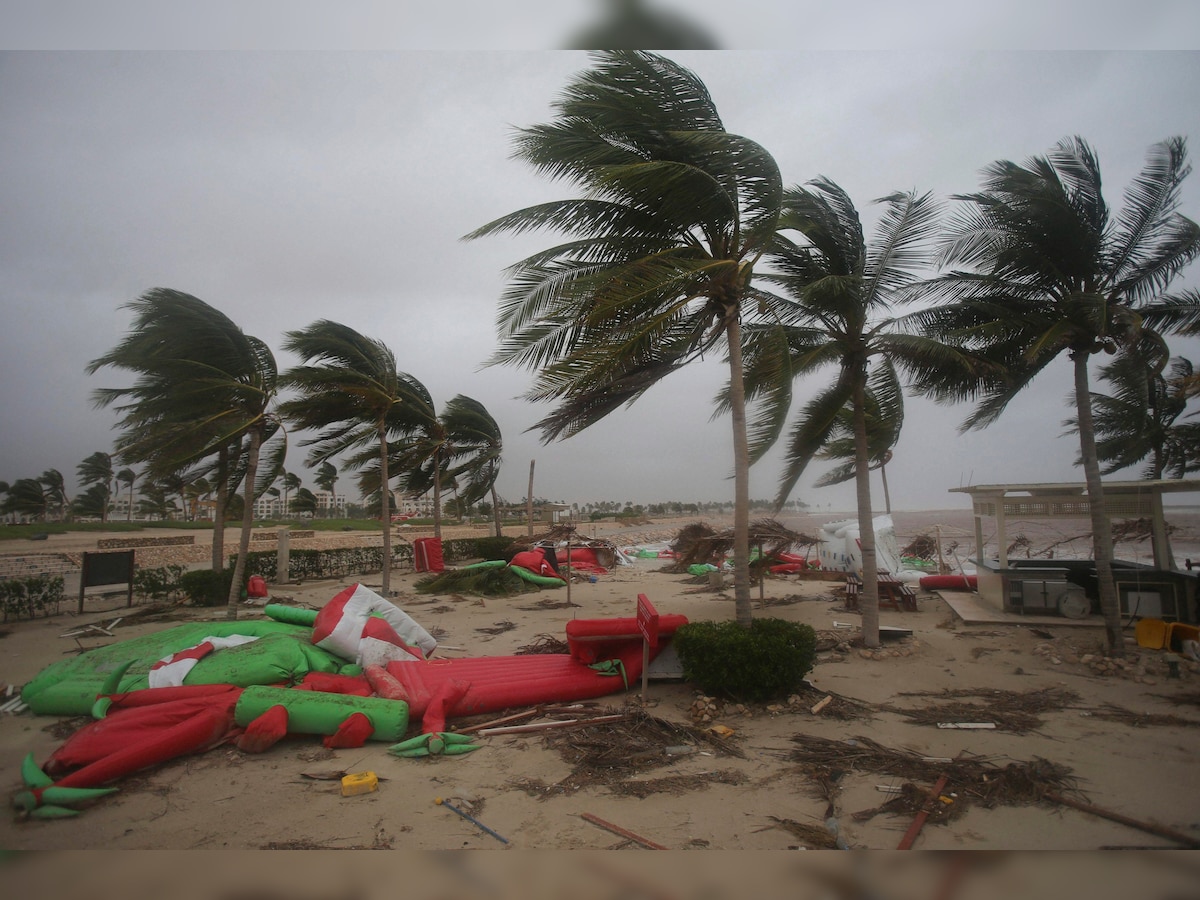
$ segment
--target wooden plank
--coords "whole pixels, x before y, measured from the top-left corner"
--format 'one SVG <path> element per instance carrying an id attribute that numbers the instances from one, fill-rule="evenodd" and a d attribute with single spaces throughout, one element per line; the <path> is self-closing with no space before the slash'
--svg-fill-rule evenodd
<path id="1" fill-rule="evenodd" d="M 634 833 L 622 827 L 606 821 L 590 813 L 581 813 L 582 818 L 595 825 L 620 836 L 633 841 L 649 849 L 660 850 L 668 850 L 669 848 Z"/>
<path id="2" fill-rule="evenodd" d="M 910 850 L 938 798 L 948 783 L 948 776 L 942 775 L 934 785 L 921 809 L 916 816 L 897 848 L 899 850 Z"/>

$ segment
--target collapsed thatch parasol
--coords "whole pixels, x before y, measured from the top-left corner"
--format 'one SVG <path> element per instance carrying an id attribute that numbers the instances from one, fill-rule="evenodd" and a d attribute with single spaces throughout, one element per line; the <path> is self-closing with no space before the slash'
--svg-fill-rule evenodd
<path id="1" fill-rule="evenodd" d="M 684 572 L 692 565 L 701 564 L 720 565 L 734 546 L 734 529 L 728 529 L 718 532 L 705 523 L 697 522 L 680 529 L 670 548 L 675 554 L 675 563 L 667 567 L 669 571 Z M 808 547 L 818 543 L 818 539 L 790 530 L 774 519 L 760 519 L 750 523 L 749 540 L 751 546 L 761 548 L 759 565 L 794 547 Z"/>

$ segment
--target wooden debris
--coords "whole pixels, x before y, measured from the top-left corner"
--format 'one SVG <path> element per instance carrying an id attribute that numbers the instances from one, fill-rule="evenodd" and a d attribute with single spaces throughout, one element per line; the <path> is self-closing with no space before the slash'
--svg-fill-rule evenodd
<path id="1" fill-rule="evenodd" d="M 612 833 L 639 844 L 649 849 L 660 850 L 665 850 L 669 848 L 636 834 L 631 831 L 600 818 L 590 813 L 581 813 L 582 818 L 595 825 Z"/>
<path id="2" fill-rule="evenodd" d="M 1200 849 L 1200 839 L 1173 829 L 1147 822 L 1140 821 L 1127 816 L 1080 801 L 1065 797 L 1053 791 L 1045 791 L 1043 796 L 1052 802 L 1063 805 L 1153 834 L 1166 838 L 1184 846 L 1194 849 Z"/>
<path id="3" fill-rule="evenodd" d="M 486 728 L 479 729 L 477 733 L 484 737 L 497 735 L 516 734 L 571 728 L 575 728 L 618 721 L 625 718 L 624 713 L 615 715 L 601 716 L 585 719 L 570 719 Z"/>
<path id="4" fill-rule="evenodd" d="M 924 824 L 933 810 L 934 806 L 948 782 L 947 776 L 942 775 L 934 785 L 927 798 L 922 808 L 917 814 L 897 848 L 899 850 L 910 850 Z"/>
<path id="5" fill-rule="evenodd" d="M 832 703 L 833 699 L 833 695 L 827 695 L 810 708 L 810 713 L 814 715 L 820 714 L 824 709 Z"/>

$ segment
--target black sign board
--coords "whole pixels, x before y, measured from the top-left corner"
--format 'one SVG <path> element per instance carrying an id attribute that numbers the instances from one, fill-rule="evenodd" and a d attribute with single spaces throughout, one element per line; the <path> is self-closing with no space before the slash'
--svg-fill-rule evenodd
<path id="1" fill-rule="evenodd" d="M 133 588 L 133 580 L 135 568 L 135 550 L 109 552 L 83 552 L 78 611 L 83 612 L 85 590 L 89 587 L 116 584 L 128 584 L 127 606 L 132 606 Z"/>

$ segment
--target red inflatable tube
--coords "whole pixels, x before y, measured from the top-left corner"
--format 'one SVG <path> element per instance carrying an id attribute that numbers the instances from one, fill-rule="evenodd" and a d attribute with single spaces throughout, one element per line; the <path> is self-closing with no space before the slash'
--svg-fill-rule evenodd
<path id="1" fill-rule="evenodd" d="M 232 715 L 238 694 L 231 692 L 222 699 L 212 697 L 164 704 L 133 710 L 124 710 L 89 725 L 77 732 L 51 756 L 44 769 L 48 775 L 75 769 L 55 783 L 63 787 L 92 787 L 102 785 L 140 770 L 185 754 L 200 752 L 223 741 L 237 731 Z"/>
<path id="2" fill-rule="evenodd" d="M 196 700 L 234 692 L 240 693 L 241 687 L 229 684 L 200 684 L 167 687 L 149 688 L 121 693 L 105 695 L 111 700 L 110 711 L 159 705 L 182 700 Z"/>
<path id="3" fill-rule="evenodd" d="M 387 670 L 401 685 L 409 703 L 411 717 L 423 717 L 434 701 L 447 696 L 454 681 L 469 685 L 460 699 L 439 709 L 440 718 L 461 717 L 516 707 L 594 698 L 621 691 L 638 682 L 642 668 L 642 650 L 640 644 L 630 645 L 617 658 L 616 675 L 605 675 L 567 654 L 543 654 L 435 660 L 423 664 L 389 663 Z"/>
<path id="4" fill-rule="evenodd" d="M 619 654 L 632 643 L 640 650 L 642 637 L 636 617 L 620 617 L 609 619 L 599 619 L 573 620 L 566 623 L 567 643 L 571 656 L 588 665 Z M 667 638 L 688 621 L 685 615 L 674 614 L 659 615 L 658 630 L 660 637 Z"/>
<path id="5" fill-rule="evenodd" d="M 951 575 L 932 575 L 922 576 L 919 580 L 920 587 L 924 590 L 977 590 L 977 575 Z"/>

